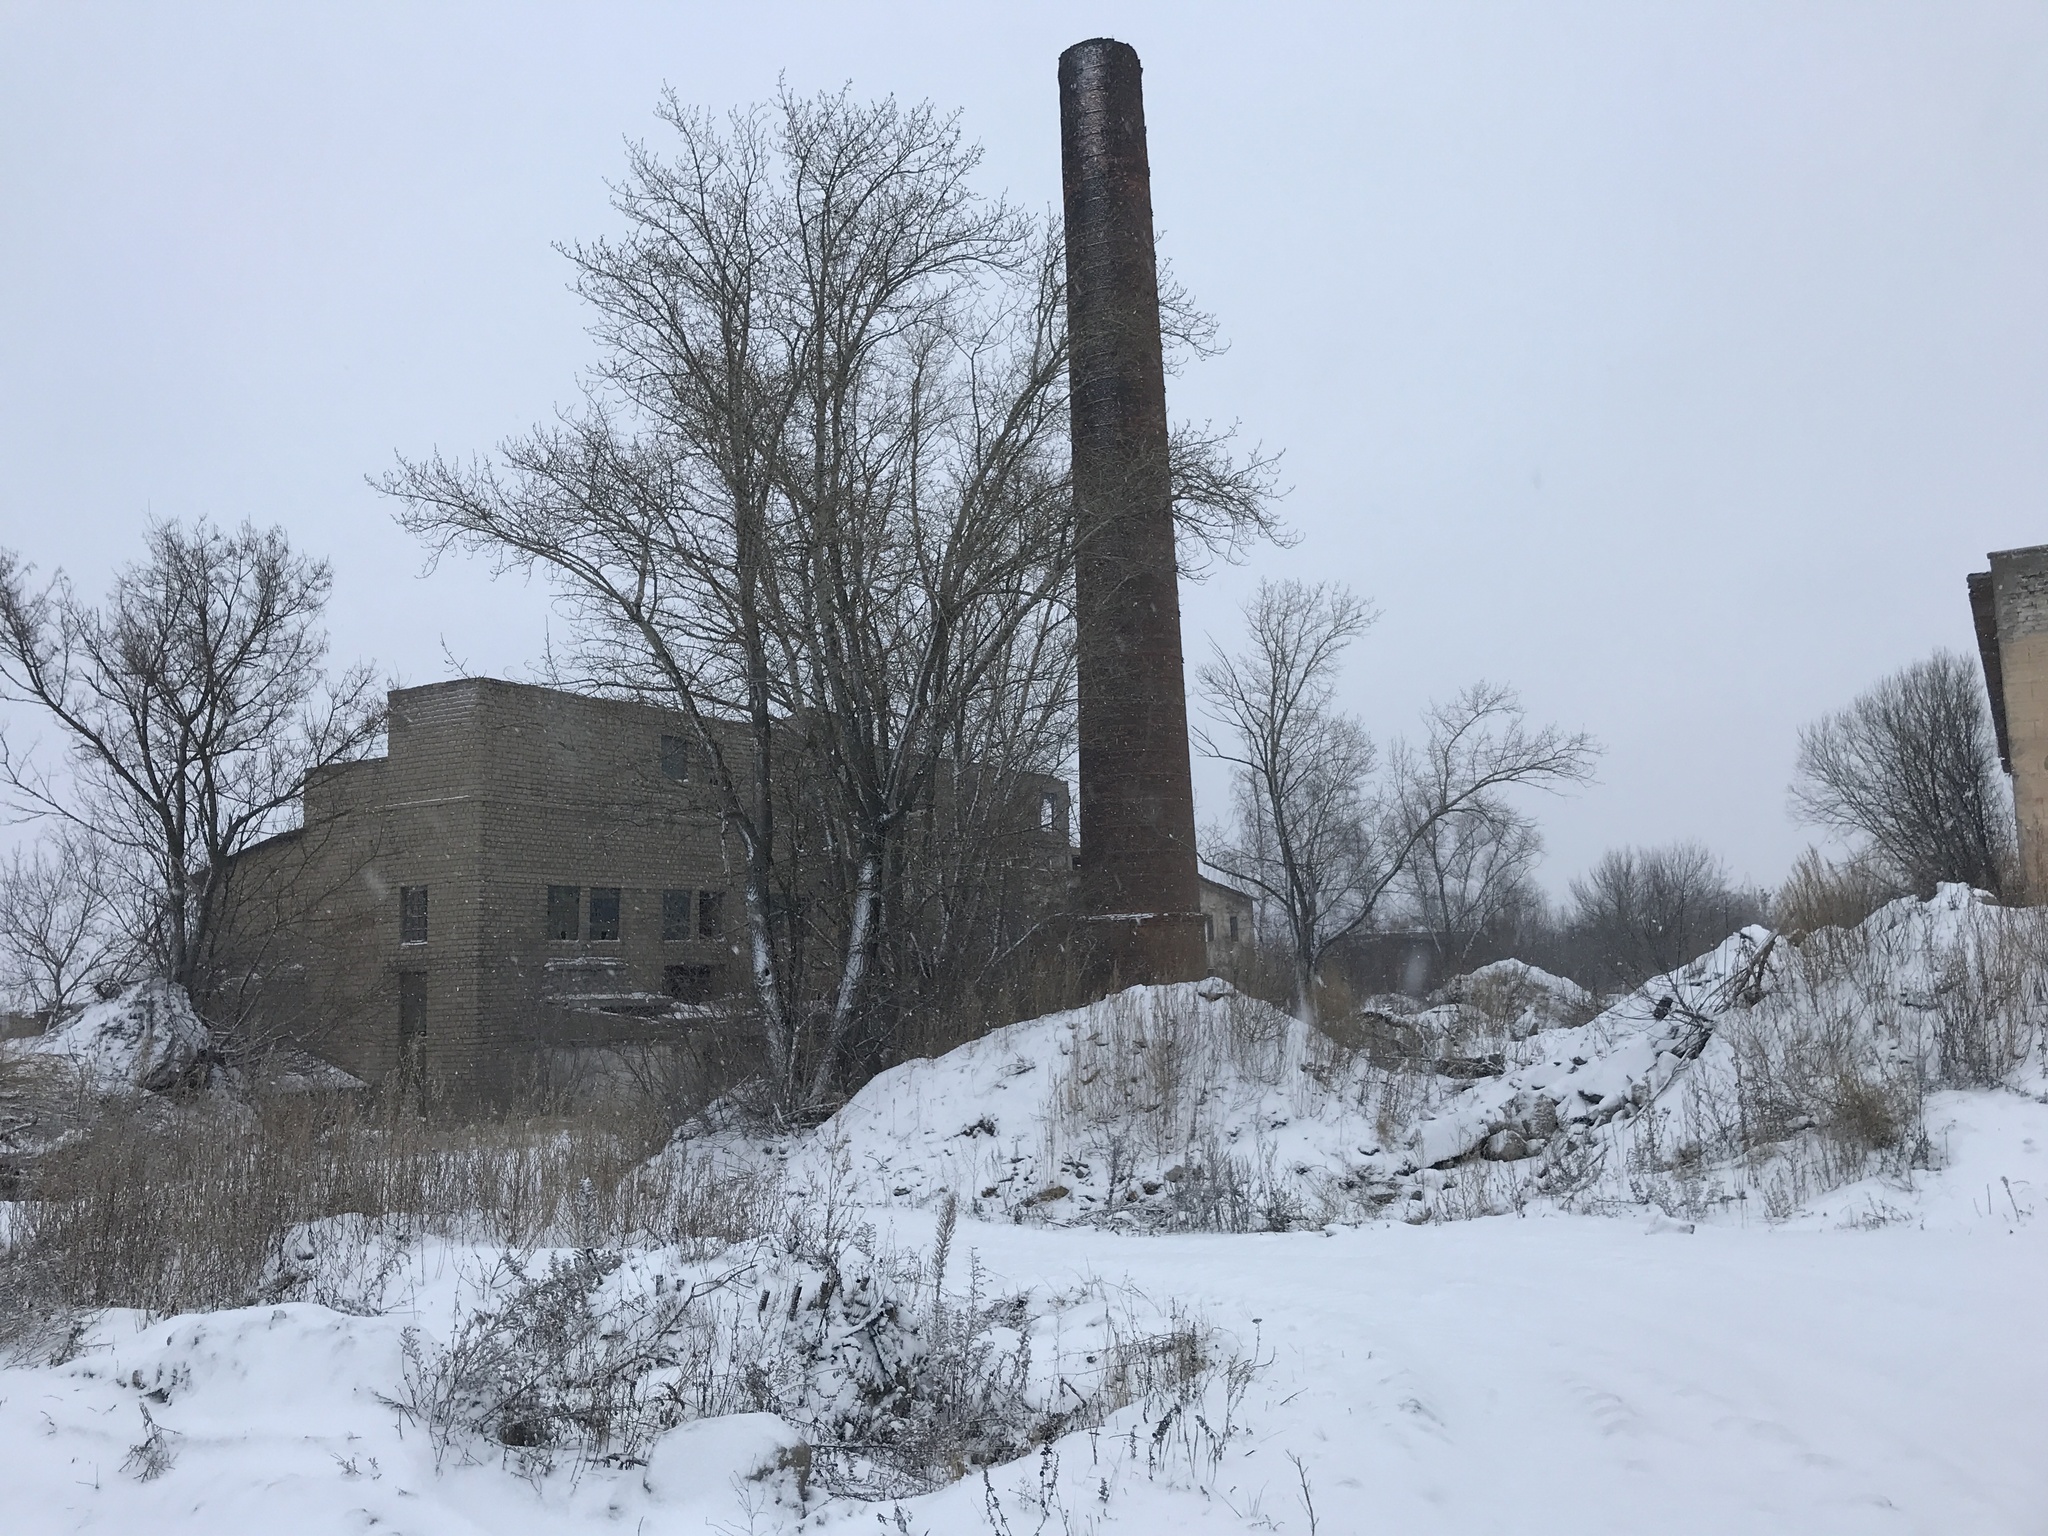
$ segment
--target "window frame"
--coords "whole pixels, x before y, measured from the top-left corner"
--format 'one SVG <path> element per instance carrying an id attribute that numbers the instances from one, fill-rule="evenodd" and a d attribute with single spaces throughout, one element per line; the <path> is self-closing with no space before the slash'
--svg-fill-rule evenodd
<path id="1" fill-rule="evenodd" d="M 661 938 L 664 943 L 687 942 L 694 936 L 693 923 L 696 907 L 689 889 L 664 889 L 662 893 Z"/>
<path id="2" fill-rule="evenodd" d="M 676 784 L 690 783 L 690 740 L 686 735 L 664 733 L 659 737 L 657 751 L 658 765 L 661 778 L 666 782 Z"/>
<path id="3" fill-rule="evenodd" d="M 580 941 L 583 934 L 583 911 L 582 886 L 549 883 L 546 889 L 544 908 L 544 929 L 547 941 L 553 943 L 571 943 Z M 561 925 L 556 919 L 564 909 L 559 903 L 565 892 L 570 903 L 571 919 L 568 925 L 571 931 L 565 935 L 557 931 Z"/>
<path id="4" fill-rule="evenodd" d="M 428 886 L 421 885 L 401 885 L 399 889 L 399 944 L 404 947 L 424 946 L 430 940 L 430 914 Z M 413 910 L 417 900 L 417 911 Z M 415 934 L 415 917 L 417 921 Z"/>
<path id="5" fill-rule="evenodd" d="M 401 1057 L 416 1053 L 425 1041 L 431 1001 L 431 992 L 428 972 L 417 969 L 405 969 L 398 972 L 398 1044 Z"/>
<path id="6" fill-rule="evenodd" d="M 726 936 L 724 910 L 726 893 L 722 890 L 699 890 L 696 899 L 697 916 L 696 935 L 700 941 L 723 941 Z"/>
<path id="7" fill-rule="evenodd" d="M 723 993 L 725 982 L 725 967 L 715 963 L 683 961 L 666 964 L 663 968 L 663 991 L 673 1002 L 689 1006 L 701 1006 L 713 1002 Z"/>
<path id="8" fill-rule="evenodd" d="M 585 903 L 585 934 L 589 943 L 617 943 L 623 941 L 624 888 L 618 887 L 590 887 L 587 892 Z M 599 909 L 601 902 L 610 908 L 609 932 L 600 932 Z"/>

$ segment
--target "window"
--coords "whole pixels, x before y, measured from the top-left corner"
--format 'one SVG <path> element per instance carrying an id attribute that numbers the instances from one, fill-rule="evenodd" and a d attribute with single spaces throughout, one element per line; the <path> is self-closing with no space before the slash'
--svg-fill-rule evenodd
<path id="1" fill-rule="evenodd" d="M 591 888 L 589 895 L 589 925 L 588 938 L 593 941 L 618 941 L 621 936 L 621 890 L 617 888 Z"/>
<path id="2" fill-rule="evenodd" d="M 1202 913 L 1205 943 L 1213 943 L 1215 938 L 1215 928 L 1213 914 Z"/>
<path id="3" fill-rule="evenodd" d="M 678 1002 L 695 1004 L 708 1002 L 721 994 L 724 988 L 724 967 L 706 964 L 676 964 L 664 967 L 663 982 L 665 994 Z"/>
<path id="4" fill-rule="evenodd" d="M 690 937 L 690 893 L 685 890 L 664 890 L 662 894 L 662 939 L 667 942 L 686 940 Z"/>
<path id="5" fill-rule="evenodd" d="M 1233 912 L 1229 915 L 1228 928 L 1229 939 L 1233 944 L 1239 940 L 1239 915 Z"/>
<path id="6" fill-rule="evenodd" d="M 405 886 L 400 888 L 400 943 L 405 944 L 425 944 L 428 939 L 428 889 L 424 886 Z"/>
<path id="7" fill-rule="evenodd" d="M 672 782 L 687 782 L 689 775 L 689 744 L 687 738 L 676 735 L 663 735 L 660 739 L 660 764 L 662 776 Z"/>
<path id="8" fill-rule="evenodd" d="M 1057 829 L 1058 805 L 1057 797 L 1049 792 L 1041 796 L 1040 813 L 1040 829 L 1049 833 Z"/>
<path id="9" fill-rule="evenodd" d="M 719 891 L 699 891 L 698 896 L 698 936 L 703 939 L 722 939 L 725 932 L 723 917 L 724 893 Z"/>
<path id="10" fill-rule="evenodd" d="M 550 885 L 547 890 L 547 936 L 552 941 L 573 941 L 581 938 L 580 902 L 580 887 Z"/>

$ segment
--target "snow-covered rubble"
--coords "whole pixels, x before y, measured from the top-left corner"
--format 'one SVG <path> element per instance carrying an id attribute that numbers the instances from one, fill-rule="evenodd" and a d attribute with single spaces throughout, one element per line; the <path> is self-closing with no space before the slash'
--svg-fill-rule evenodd
<path id="1" fill-rule="evenodd" d="M 1439 994 L 1443 1001 L 1468 1006 L 1518 1040 L 1544 1030 L 1575 1027 L 1593 1018 L 1601 1010 L 1593 994 L 1575 982 L 1516 959 L 1504 959 L 1483 965 L 1448 984 Z"/>
<path id="2" fill-rule="evenodd" d="M 1352 1206 L 1359 1174 L 1380 1155 L 1371 1118 L 1358 1102 L 1359 1069 L 1327 1037 L 1275 1009 L 1214 982 L 1130 989 L 1090 1006 L 1002 1028 L 935 1060 L 913 1060 L 879 1075 L 823 1126 L 787 1139 L 752 1135 L 744 1129 L 688 1128 L 678 1146 L 737 1168 L 779 1163 L 793 1177 L 836 1189 L 854 1203 L 925 1205 L 951 1194 L 970 1214 L 1042 1221 L 1103 1220 L 1142 1226 L 1285 1226 Z"/>
<path id="3" fill-rule="evenodd" d="M 1978 1064 L 1982 1085 L 2021 1069 L 2043 1009 L 2041 918 L 1951 885 L 1928 901 L 1894 901 L 1853 931 L 1810 934 L 1796 945 L 1754 926 L 1598 1013 L 1582 988 L 1519 962 L 1500 962 L 1465 977 L 1457 995 L 1404 1022 L 1422 1040 L 1466 1039 L 1490 1027 L 1492 1051 L 1480 1058 L 1376 1060 L 1218 983 L 1134 989 L 1090 1006 L 999 1029 L 941 1059 L 912 1061 L 878 1076 L 822 1127 L 788 1138 L 695 1127 L 685 1144 L 733 1166 L 778 1165 L 862 1203 L 926 1205 L 949 1193 L 975 1214 L 1046 1223 L 1082 1221 L 1148 1228 L 1305 1226 L 1393 1211 L 1417 1220 L 1550 1203 L 1577 1209 L 1679 1202 L 1691 1216 L 1765 1196 L 1758 1209 L 1782 1216 L 1807 1195 L 1882 1168 L 1906 1175 L 1938 1154 L 1919 1140 L 1919 1098 L 1955 1077 L 1963 1048 L 1998 1058 Z"/>
<path id="4" fill-rule="evenodd" d="M 111 998 L 91 1004 L 42 1034 L 0 1043 L 0 1050 L 23 1062 L 62 1069 L 90 1095 L 115 1096 L 217 1087 L 249 1088 L 257 1080 L 267 1092 L 280 1093 L 355 1091 L 365 1087 L 361 1080 L 303 1050 L 287 1045 L 274 1046 L 258 1057 L 231 1064 L 183 989 L 159 979 L 132 984 Z"/>
<path id="5" fill-rule="evenodd" d="M 110 999 L 95 1003 L 45 1033 L 11 1043 L 10 1050 L 25 1058 L 65 1064 L 74 1070 L 89 1089 L 102 1093 L 164 1091 L 179 1086 L 201 1086 L 218 1067 L 210 1031 L 195 1013 L 183 989 L 158 980 L 134 984 Z"/>
<path id="6" fill-rule="evenodd" d="M 1737 933 L 1678 973 L 1662 976 L 1581 1026 L 1536 1031 L 1523 1038 L 1533 1061 L 1472 1085 L 1444 1107 L 1424 1117 L 1406 1138 L 1417 1162 L 1432 1167 L 1483 1149 L 1501 1157 L 1507 1135 L 1518 1139 L 1517 1159 L 1573 1128 L 1604 1126 L 1620 1113 L 1641 1108 L 1660 1095 L 1713 1038 L 1715 1020 L 1729 1009 L 1758 1000 L 1774 939 L 1767 929 L 1750 928 Z"/>

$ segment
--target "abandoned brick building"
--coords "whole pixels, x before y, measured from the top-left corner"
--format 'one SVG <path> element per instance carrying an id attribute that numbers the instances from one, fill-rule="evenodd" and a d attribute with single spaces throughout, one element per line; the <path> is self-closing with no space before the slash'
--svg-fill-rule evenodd
<path id="1" fill-rule="evenodd" d="M 742 897 L 727 869 L 719 819 L 694 740 L 671 711 L 496 680 L 468 679 L 391 693 L 387 755 L 326 770 L 306 783 L 303 828 L 246 854 L 252 877 L 287 866 L 289 883 L 306 895 L 293 940 L 272 966 L 261 1006 L 322 1055 L 372 1084 L 401 1068 L 456 1087 L 488 1088 L 539 1054 L 642 1041 L 716 1020 L 719 1001 L 744 986 Z M 1034 801 L 1022 814 L 1036 902 L 1055 909 L 1070 901 L 1069 803 L 1064 782 L 1044 777 L 1025 786 Z M 737 731 L 720 748 L 736 764 L 744 742 Z"/>
<path id="2" fill-rule="evenodd" d="M 2001 761 L 2011 779 L 2022 876 L 2028 902 L 2048 901 L 2048 545 L 1989 553 L 1989 570 L 1968 576 L 1968 590 Z"/>
<path id="3" fill-rule="evenodd" d="M 1211 973 L 1235 980 L 1241 967 L 1250 958 L 1254 941 L 1255 900 L 1251 895 L 1203 870 L 1199 880 L 1199 900 L 1208 969 Z"/>

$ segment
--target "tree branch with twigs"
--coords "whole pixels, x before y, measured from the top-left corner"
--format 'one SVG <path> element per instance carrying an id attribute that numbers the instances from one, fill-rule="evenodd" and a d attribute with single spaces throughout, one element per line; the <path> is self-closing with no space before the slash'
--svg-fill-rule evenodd
<path id="1" fill-rule="evenodd" d="M 1387 893 L 1461 818 L 1502 817 L 1504 792 L 1517 788 L 1557 789 L 1588 780 L 1597 751 L 1586 735 L 1530 725 L 1513 691 L 1482 682 L 1428 711 L 1420 744 L 1396 743 L 1383 759 L 1360 723 L 1335 707 L 1343 653 L 1376 617 L 1366 602 L 1337 585 L 1263 582 L 1246 610 L 1249 643 L 1235 655 L 1216 647 L 1195 680 L 1215 730 L 1196 730 L 1198 749 L 1232 769 L 1235 826 L 1212 837 L 1209 862 L 1265 899 L 1293 964 L 1293 1009 L 1307 1022 L 1317 1019 L 1318 966 L 1334 944 L 1370 925 Z"/>
<path id="2" fill-rule="evenodd" d="M 203 1005 L 240 854 L 295 822 L 307 775 L 368 753 L 383 732 L 384 700 L 370 667 L 357 665 L 329 678 L 321 619 L 333 582 L 328 564 L 294 552 L 281 529 L 228 531 L 204 523 L 152 525 L 144 559 L 121 569 L 104 604 L 85 602 L 61 572 L 38 587 L 18 555 L 0 551 L 0 692 L 39 711 L 57 730 L 69 771 L 58 774 L 19 741 L 0 733 L 0 782 L 19 813 L 57 819 L 93 837 L 127 876 L 132 936 L 164 976 Z"/>
<path id="3" fill-rule="evenodd" d="M 779 100 L 720 120 L 664 99 L 669 150 L 635 146 L 614 197 L 626 234 L 568 248 L 601 352 L 582 406 L 481 461 L 406 460 L 380 484 L 401 501 L 400 520 L 437 551 L 459 546 L 553 579 L 576 636 L 566 664 L 579 684 L 670 705 L 692 722 L 744 879 L 753 987 L 775 1102 L 808 1113 L 830 1100 L 856 1034 L 881 1035 L 941 977 L 968 974 L 957 947 L 998 942 L 1004 925 L 972 891 L 943 884 L 990 863 L 1016 815 L 1022 775 L 1058 768 L 1070 749 L 1049 733 L 1068 721 L 1073 522 L 1068 470 L 1064 264 L 1058 230 L 972 188 L 980 152 L 930 105 L 864 104 L 844 93 Z M 1234 458 L 1223 433 L 1184 438 L 1176 510 L 1187 548 L 1225 555 L 1272 530 L 1270 457 Z M 980 852 L 937 848 L 939 825 L 984 841 Z M 1181 304 L 1176 332 L 1206 345 L 1199 316 Z M 831 977 L 810 975 L 806 955 L 831 954 Z"/>

